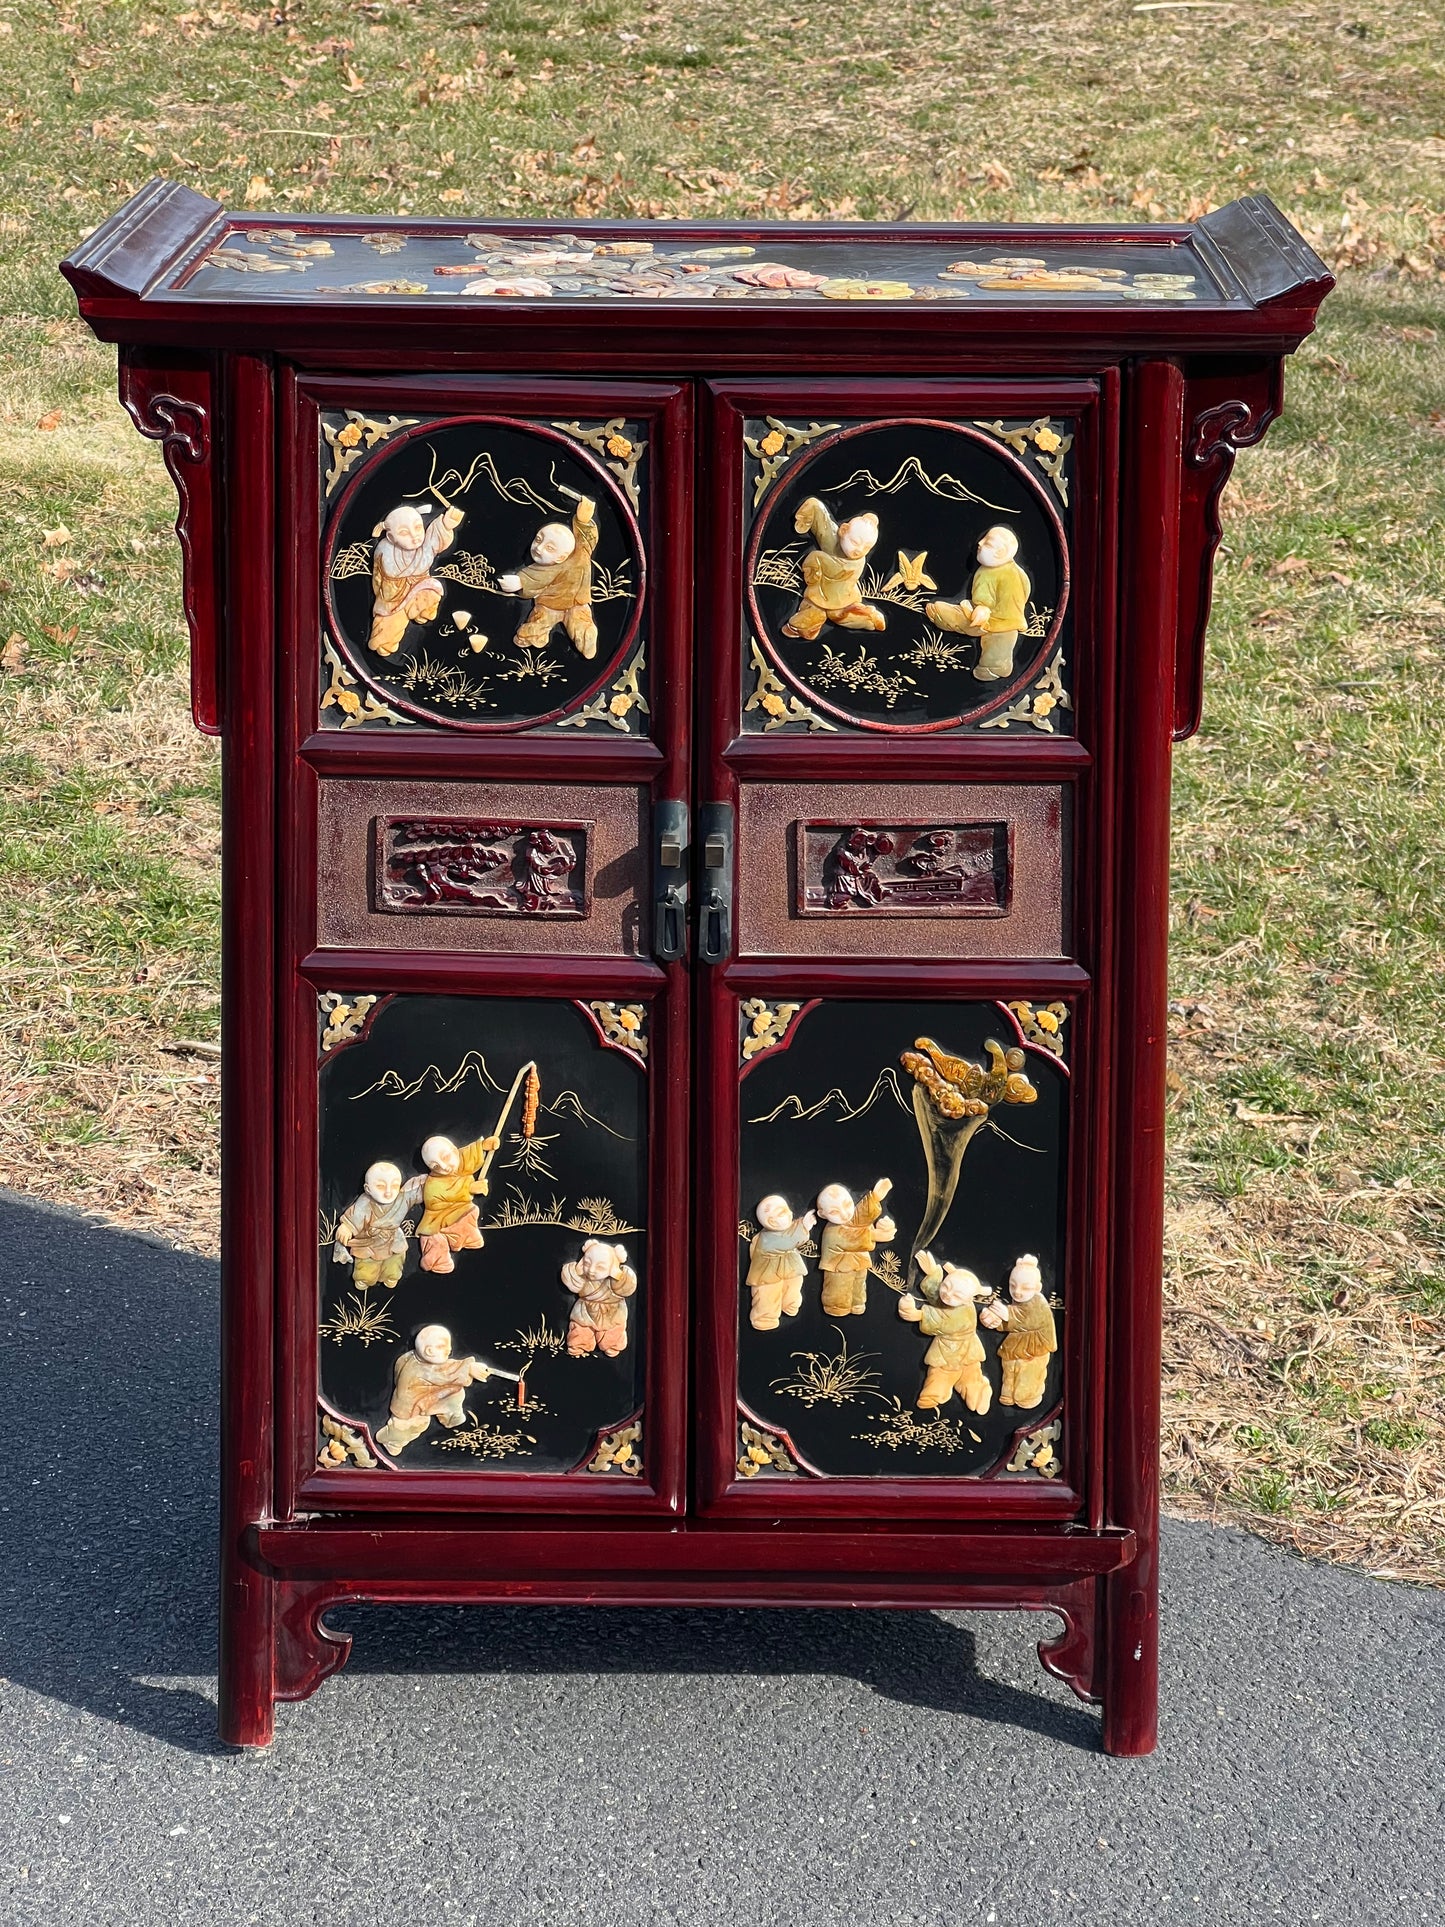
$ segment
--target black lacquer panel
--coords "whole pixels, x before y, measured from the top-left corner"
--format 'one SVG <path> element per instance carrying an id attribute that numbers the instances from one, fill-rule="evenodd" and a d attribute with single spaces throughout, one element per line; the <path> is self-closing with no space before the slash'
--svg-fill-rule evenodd
<path id="1" fill-rule="evenodd" d="M 780 1046 L 755 1054 L 741 1078 L 739 1397 L 746 1410 L 790 1437 L 804 1468 L 832 1476 L 955 1477 L 998 1470 L 1019 1434 L 1054 1414 L 1061 1394 L 1064 1329 L 1062 1298 L 1068 1076 L 1058 1059 L 1025 1045 L 1009 1013 L 994 1003 L 901 1003 L 823 1002 L 804 1009 Z M 913 1254 L 922 1242 L 942 1264 L 968 1268 L 1007 1305 L 1010 1271 L 1025 1253 L 1037 1257 L 1058 1343 L 1043 1373 L 1042 1395 L 1031 1405 L 1002 1404 L 1004 1332 L 978 1325 L 991 1401 L 983 1414 L 967 1409 L 961 1390 L 934 1409 L 919 1407 L 931 1337 L 899 1315 L 902 1290 L 919 1293 L 921 1272 Z M 844 1185 L 859 1199 L 882 1177 L 893 1181 L 882 1208 L 897 1232 L 871 1252 L 862 1313 L 824 1311 L 820 1220 L 799 1252 L 807 1268 L 796 1315 L 782 1314 L 776 1329 L 754 1329 L 749 1248 L 761 1199 L 780 1193 L 799 1218 L 829 1185 Z M 945 1117 L 909 1064 L 920 1062 L 942 1103 L 964 1110 L 962 1117 Z"/>
<path id="2" fill-rule="evenodd" d="M 333 645 L 397 721 L 411 716 L 473 730 L 516 728 L 557 718 L 602 691 L 634 654 L 645 588 L 643 547 L 627 489 L 639 500 L 638 462 L 644 446 L 618 422 L 609 433 L 575 423 L 608 453 L 613 472 L 576 436 L 549 425 L 478 417 L 410 423 L 394 416 L 378 422 L 351 410 L 323 420 L 323 489 L 335 496 L 323 542 L 325 615 Z M 631 690 L 627 710 L 641 712 L 641 684 Z M 335 720 L 362 720 L 343 702 Z"/>
<path id="3" fill-rule="evenodd" d="M 812 425 L 819 433 L 764 419 L 747 423 L 749 497 L 760 496 L 749 534 L 746 564 L 748 611 L 753 635 L 771 665 L 819 718 L 888 731 L 947 729 L 995 715 L 1031 685 L 1068 639 L 1069 562 L 1061 508 L 1067 505 L 1068 424 L 1033 423 L 1009 431 L 1031 458 L 1026 464 L 1000 436 L 971 425 L 913 420 Z M 759 730 L 784 723 L 784 693 L 751 686 L 758 664 L 749 659 L 747 726 Z M 969 626 L 974 605 L 988 608 L 995 624 L 1015 615 L 1017 628 L 975 633 Z M 1007 530 L 999 560 L 979 554 L 980 543 L 995 529 Z M 1063 712 L 1061 684 L 1046 710 Z"/>
<path id="4" fill-rule="evenodd" d="M 320 1070 L 320 1384 L 322 1397 L 338 1414 L 365 1424 L 384 1452 L 403 1467 L 467 1471 L 495 1468 L 561 1472 L 582 1464 L 601 1433 L 626 1422 L 643 1404 L 645 1342 L 646 1070 L 634 1055 L 606 1044 L 587 1009 L 568 1001 L 402 995 L 380 1004 L 360 1040 L 332 1049 Z M 415 1198 L 404 1212 L 399 1282 L 388 1286 L 384 1261 L 370 1284 L 358 1284 L 363 1266 L 334 1258 L 338 1220 L 362 1195 L 367 1169 L 379 1160 L 393 1164 L 405 1181 L 426 1179 L 423 1145 L 439 1135 L 462 1147 L 496 1133 L 501 1140 L 477 1203 L 481 1248 L 430 1246 L 450 1271 L 424 1269 L 427 1199 Z M 447 1328 L 456 1360 L 470 1356 L 524 1378 L 524 1403 L 514 1382 L 494 1376 L 465 1387 L 461 1426 L 436 1416 L 416 1438 L 388 1447 L 397 1360 L 429 1324 Z M 604 1248 L 620 1245 L 639 1285 L 625 1300 L 625 1343 L 611 1356 L 617 1333 L 578 1356 L 568 1321 L 579 1299 L 563 1282 L 563 1267 L 581 1262 L 589 1240 Z"/>

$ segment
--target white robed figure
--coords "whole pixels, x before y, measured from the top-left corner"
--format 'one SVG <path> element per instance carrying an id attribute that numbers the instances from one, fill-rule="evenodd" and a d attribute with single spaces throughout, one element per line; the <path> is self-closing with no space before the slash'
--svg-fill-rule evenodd
<path id="1" fill-rule="evenodd" d="M 409 623 L 428 623 L 436 617 L 445 584 L 431 573 L 438 556 L 452 545 L 455 530 L 464 518 L 462 510 L 448 508 L 425 523 L 419 509 L 404 504 L 392 510 L 372 532 L 378 538 L 373 555 L 373 615 L 368 647 L 384 657 L 396 653 Z"/>

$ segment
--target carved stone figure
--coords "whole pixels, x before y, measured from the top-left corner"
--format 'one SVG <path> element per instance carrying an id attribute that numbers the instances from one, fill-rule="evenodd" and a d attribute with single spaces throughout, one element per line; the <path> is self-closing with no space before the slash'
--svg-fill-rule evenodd
<path id="1" fill-rule="evenodd" d="M 1031 587 L 1029 576 L 1016 563 L 1019 539 L 1010 528 L 1000 524 L 987 530 L 976 548 L 979 567 L 973 577 L 969 599 L 958 602 L 938 601 L 927 603 L 925 614 L 941 628 L 978 637 L 981 643 L 979 659 L 972 672 L 978 681 L 1006 680 L 1013 672 L 1014 654 L 1019 635 L 1027 627 L 1027 608 Z"/>
<path id="2" fill-rule="evenodd" d="M 409 623 L 428 623 L 436 617 L 445 585 L 430 572 L 438 556 L 452 545 L 455 530 L 464 518 L 462 511 L 450 507 L 426 524 L 417 508 L 403 504 L 392 510 L 372 532 L 377 539 L 373 557 L 373 617 L 367 645 L 378 655 L 395 655 Z"/>
<path id="3" fill-rule="evenodd" d="M 422 1146 L 422 1158 L 429 1171 L 423 1185 L 424 1212 L 417 1228 L 422 1250 L 422 1270 L 447 1274 L 455 1269 L 453 1253 L 462 1249 L 478 1249 L 483 1245 L 475 1196 L 488 1192 L 485 1172 L 501 1140 L 496 1136 L 484 1137 L 459 1148 L 449 1137 L 439 1135 L 428 1138 Z"/>
<path id="4" fill-rule="evenodd" d="M 626 1247 L 596 1238 L 585 1241 L 580 1258 L 562 1266 L 561 1278 L 566 1289 L 575 1295 L 569 1318 L 567 1353 L 575 1358 L 597 1351 L 612 1358 L 626 1349 L 628 1317 L 626 1299 L 636 1293 L 638 1277 L 626 1261 Z"/>
<path id="5" fill-rule="evenodd" d="M 786 1199 L 774 1193 L 760 1201 L 755 1210 L 760 1229 L 751 1240 L 749 1267 L 746 1282 L 751 1294 L 750 1326 L 758 1330 L 777 1330 L 781 1316 L 796 1316 L 800 1310 L 802 1289 L 808 1266 L 799 1249 L 806 1241 L 817 1219 L 813 1210 L 795 1218 Z"/>
<path id="6" fill-rule="evenodd" d="M 857 1201 L 843 1184 L 829 1184 L 819 1193 L 816 1203 L 817 1215 L 825 1222 L 820 1242 L 820 1269 L 823 1274 L 822 1309 L 831 1316 L 858 1315 L 866 1311 L 866 1293 L 871 1254 L 879 1243 L 891 1241 L 897 1230 L 892 1220 L 882 1214 L 883 1201 L 893 1186 L 891 1179 L 881 1178 Z"/>
<path id="7" fill-rule="evenodd" d="M 365 1172 L 362 1194 L 343 1212 L 334 1231 L 333 1262 L 352 1264 L 354 1285 L 363 1290 L 379 1282 L 392 1289 L 397 1285 L 405 1265 L 407 1249 L 406 1215 L 421 1198 L 423 1178 L 403 1179 L 401 1171 L 393 1162 L 375 1161 Z"/>
<path id="8" fill-rule="evenodd" d="M 802 571 L 805 587 L 799 607 L 782 629 L 785 635 L 813 641 L 828 622 L 843 628 L 882 631 L 887 626 L 883 613 L 863 603 L 860 582 L 866 559 L 878 540 L 879 522 L 873 513 L 856 514 L 839 525 L 819 498 L 809 497 L 799 508 L 795 517 L 795 530 L 811 536 L 815 545 L 802 560 Z"/>
<path id="9" fill-rule="evenodd" d="M 985 1349 L 977 1334 L 978 1302 L 992 1294 L 972 1271 L 947 1263 L 940 1266 L 928 1250 L 916 1254 L 923 1273 L 919 1291 L 926 1302 L 920 1305 L 911 1293 L 902 1295 L 898 1305 L 899 1317 L 916 1324 L 933 1340 L 924 1356 L 927 1376 L 915 1404 L 920 1409 L 938 1409 L 958 1391 L 971 1413 L 986 1414 L 992 1401 L 992 1388 L 984 1372 Z"/>
<path id="10" fill-rule="evenodd" d="M 986 1327 L 1007 1330 L 999 1353 L 1003 1374 L 1000 1404 L 1031 1410 L 1043 1403 L 1049 1356 L 1058 1348 L 1053 1312 L 1043 1294 L 1041 1270 L 1036 1256 L 1026 1253 L 1017 1260 L 1008 1278 L 1010 1304 L 986 1306 L 979 1315 Z"/>
<path id="11" fill-rule="evenodd" d="M 389 1453 L 398 1453 L 428 1430 L 434 1418 L 451 1430 L 466 1423 L 465 1396 L 470 1384 L 484 1382 L 493 1370 L 475 1356 L 455 1360 L 451 1355 L 452 1338 L 448 1328 L 434 1323 L 418 1330 L 412 1350 L 404 1352 L 396 1359 L 389 1420 L 376 1434 L 377 1443 Z"/>
<path id="12" fill-rule="evenodd" d="M 532 564 L 499 578 L 499 587 L 507 594 L 532 597 L 532 609 L 519 628 L 514 640 L 525 649 L 545 646 L 559 622 L 581 655 L 588 660 L 595 656 L 598 632 L 592 613 L 592 557 L 598 542 L 594 499 L 581 497 L 569 528 L 557 522 L 544 524 L 531 543 Z"/>

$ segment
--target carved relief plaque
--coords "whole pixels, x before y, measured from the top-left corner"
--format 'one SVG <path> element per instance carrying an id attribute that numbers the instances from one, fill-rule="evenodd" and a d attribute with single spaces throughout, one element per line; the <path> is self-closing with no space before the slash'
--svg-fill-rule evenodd
<path id="1" fill-rule="evenodd" d="M 744 425 L 745 483 L 752 483 L 745 584 L 743 727 L 749 731 L 862 729 L 905 733 L 1025 724 L 1052 734 L 1067 730 L 1073 698 L 1061 672 L 1070 641 L 1068 528 L 1071 424 L 894 420 L 797 424 L 769 418 Z"/>
<path id="2" fill-rule="evenodd" d="M 587 865 L 592 822 L 513 824 L 462 818 L 375 818 L 374 904 L 379 911 L 584 919 L 590 911 Z"/>
<path id="3" fill-rule="evenodd" d="M 638 1053 L 607 1044 L 588 1008 L 566 999 L 402 995 L 377 1000 L 364 1028 L 325 1053 L 319 1086 L 318 1365 L 321 1401 L 323 1469 L 368 1466 L 437 1472 L 611 1473 L 636 1479 L 645 1460 L 641 1430 L 647 1348 L 647 1065 Z"/>
<path id="4" fill-rule="evenodd" d="M 1011 824 L 999 820 L 920 825 L 873 823 L 801 822 L 795 824 L 795 902 L 798 915 L 998 917 L 1009 912 L 1012 874 Z"/>
<path id="5" fill-rule="evenodd" d="M 483 417 L 373 420 L 351 409 L 322 418 L 324 659 L 321 717 L 323 727 L 389 727 L 420 720 L 470 731 L 505 730 L 544 724 L 645 734 L 644 637 L 645 564 L 637 510 L 641 497 L 638 467 L 646 445 L 629 423 L 610 424 L 607 435 L 580 422 L 550 423 Z"/>
<path id="6" fill-rule="evenodd" d="M 1067 1329 L 1065 1200 L 1069 1126 L 1068 1006 L 1026 1003 L 822 999 L 799 1005 L 740 1066 L 737 1363 L 740 1477 L 988 1478 L 1057 1476 L 1060 1464 L 1041 1436 L 1020 1456 L 1021 1433 L 1035 1435 L 1060 1417 Z"/>

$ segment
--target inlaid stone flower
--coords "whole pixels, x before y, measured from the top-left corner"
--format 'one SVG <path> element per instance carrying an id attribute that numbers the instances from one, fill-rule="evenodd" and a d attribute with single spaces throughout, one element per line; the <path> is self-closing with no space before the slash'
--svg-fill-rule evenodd
<path id="1" fill-rule="evenodd" d="M 826 298 L 846 300 L 900 300 L 909 298 L 915 291 L 910 283 L 900 281 L 847 279 L 841 278 L 825 281 L 820 291 Z"/>

